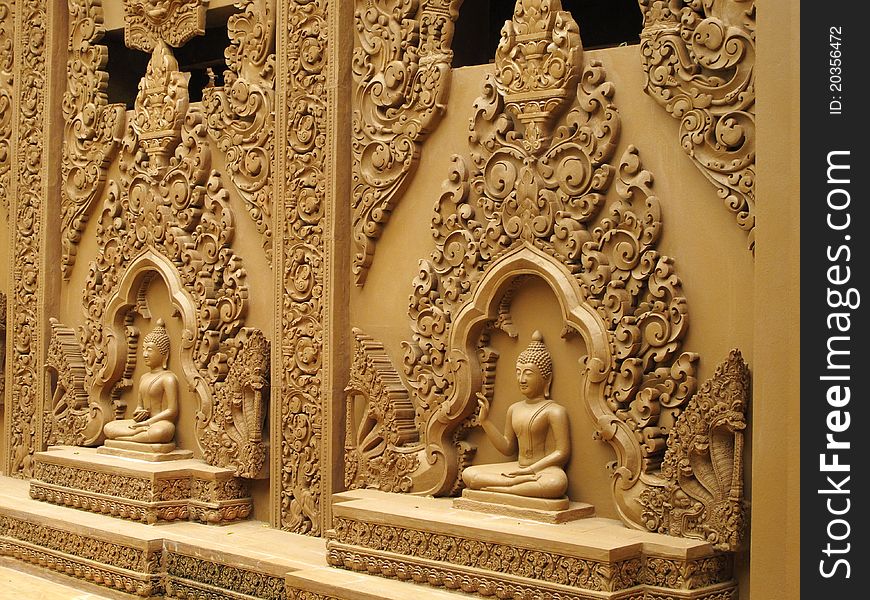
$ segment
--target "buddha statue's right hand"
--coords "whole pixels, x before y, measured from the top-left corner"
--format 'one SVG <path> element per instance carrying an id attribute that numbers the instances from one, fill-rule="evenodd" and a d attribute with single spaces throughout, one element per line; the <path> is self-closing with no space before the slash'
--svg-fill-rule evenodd
<path id="1" fill-rule="evenodd" d="M 487 420 L 488 414 L 490 408 L 488 400 L 484 394 L 480 392 L 476 392 L 477 400 L 479 408 L 479 421 L 482 422 Z"/>

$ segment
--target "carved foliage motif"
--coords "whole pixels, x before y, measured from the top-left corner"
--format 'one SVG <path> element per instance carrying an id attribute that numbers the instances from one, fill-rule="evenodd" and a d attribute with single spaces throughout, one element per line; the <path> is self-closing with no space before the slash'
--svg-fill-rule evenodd
<path id="1" fill-rule="evenodd" d="M 347 414 L 345 456 L 345 485 L 347 489 L 371 487 L 391 492 L 409 492 L 411 487 L 410 473 L 417 467 L 417 456 L 411 452 L 401 452 L 397 448 L 420 441 L 415 422 L 415 412 L 407 391 L 384 349 L 383 345 L 358 329 L 354 329 L 355 349 L 349 383 L 346 389 Z M 355 418 L 355 404 L 359 398 L 362 402 L 362 416 Z"/>
<path id="2" fill-rule="evenodd" d="M 173 597 L 186 598 L 229 598 L 229 595 L 222 594 L 214 588 L 235 593 L 231 596 L 236 599 L 236 594 L 267 600 L 283 600 L 286 596 L 284 577 L 264 575 L 261 571 L 245 569 L 230 565 L 213 562 L 203 558 L 190 556 L 168 551 L 166 558 L 166 589 Z M 188 595 L 178 594 L 181 590 L 188 591 Z M 196 584 L 204 584 L 204 588 L 199 588 Z"/>
<path id="3" fill-rule="evenodd" d="M 8 209 L 10 191 L 9 187 L 12 156 L 10 145 L 11 141 L 13 120 L 14 50 L 14 10 L 15 0 L 0 0 L 0 206 Z"/>
<path id="4" fill-rule="evenodd" d="M 216 139 L 219 147 L 226 154 L 228 174 L 245 201 L 250 215 L 262 237 L 267 257 L 272 258 L 272 162 L 274 154 L 275 60 L 275 11 L 274 0 L 244 0 L 236 4 L 242 11 L 230 17 L 227 25 L 231 43 L 225 53 L 229 69 L 224 74 L 224 87 L 209 86 L 203 92 L 203 104 L 206 110 L 209 133 Z"/>
<path id="5" fill-rule="evenodd" d="M 81 445 L 84 440 L 83 433 L 88 419 L 88 395 L 84 388 L 85 372 L 84 359 L 74 330 L 51 318 L 50 322 L 52 330 L 46 365 L 54 381 L 54 389 L 52 393 L 51 410 L 45 417 L 46 445 Z"/>
<path id="6" fill-rule="evenodd" d="M 179 48 L 192 38 L 203 34 L 205 30 L 205 19 L 208 0 L 123 0 L 125 11 L 125 42 L 128 47 L 151 53 L 160 40 Z"/>
<path id="7" fill-rule="evenodd" d="M 484 94 L 476 100 L 470 135 L 471 160 L 457 156 L 433 217 L 432 230 L 437 246 L 429 260 L 422 261 L 409 306 L 414 336 L 405 346 L 404 369 L 413 391 L 419 425 L 425 429 L 429 463 L 457 461 L 462 452 L 447 436 L 474 414 L 474 393 L 481 385 L 465 362 L 477 360 L 450 343 L 454 319 L 496 267 L 512 256 L 532 256 L 513 272 L 518 276 L 528 274 L 528 264 L 555 263 L 579 299 L 587 322 L 594 322 L 601 332 L 586 342 L 591 354 L 582 374 L 597 396 L 586 399 L 600 436 L 616 447 L 619 460 L 614 466 L 614 494 L 624 519 L 642 528 L 627 491 L 661 464 L 669 425 L 662 414 L 681 406 L 694 391 L 694 355 L 679 352 L 688 324 L 686 302 L 670 258 L 655 250 L 662 226 L 658 199 L 651 193 L 652 174 L 642 169 L 636 148 L 629 146 L 616 168 L 610 164 L 619 132 L 618 112 L 610 100 L 615 90 L 598 62 L 582 67 L 580 51 L 559 51 L 559 25 L 569 38 L 576 29 L 557 1 L 518 1 L 513 26 L 504 28 L 500 47 L 501 67 L 484 82 Z M 544 67 L 527 46 L 534 40 L 565 60 L 552 70 L 555 89 L 572 90 L 545 117 L 524 119 L 523 93 L 532 88 L 531 78 Z M 456 469 L 435 487 L 417 490 L 449 494 L 460 471 Z M 614 183 L 618 197 L 601 216 L 606 193 Z M 521 39 L 517 31 L 531 32 Z"/>
<path id="8" fill-rule="evenodd" d="M 454 26 L 461 0 L 391 0 L 376 3 L 357 0 L 355 14 L 358 44 L 354 51 L 353 70 L 356 89 L 353 118 L 353 224 L 354 246 L 353 271 L 357 284 L 362 285 L 372 260 L 376 242 L 416 165 L 424 139 L 433 130 L 444 111 L 450 76 L 451 48 Z"/>
<path id="9" fill-rule="evenodd" d="M 277 319 L 281 381 L 273 381 L 273 389 L 280 403 L 278 407 L 280 440 L 275 451 L 280 451 L 279 502 L 282 528 L 296 532 L 317 535 L 321 533 L 322 489 L 323 381 L 325 261 L 324 254 L 326 179 L 327 100 L 329 0 L 292 0 L 281 19 L 285 52 L 283 58 L 284 94 L 280 100 L 282 113 L 286 113 L 278 152 L 282 154 L 282 176 L 278 222 L 281 228 L 276 241 L 277 285 L 281 299 Z"/>
<path id="10" fill-rule="evenodd" d="M 718 188 L 718 193 L 730 210 L 736 214 L 738 225 L 749 233 L 750 248 L 754 245 L 755 164 L 755 0 L 638 0 L 644 15 L 644 29 L 641 35 L 642 60 L 647 78 L 645 90 L 674 117 L 680 121 L 680 143 L 702 172 Z"/>
<path id="11" fill-rule="evenodd" d="M 13 286 L 9 299 L 9 313 L 13 319 L 8 328 L 12 332 L 10 375 L 11 401 L 7 418 L 7 474 L 29 478 L 32 468 L 32 453 L 40 449 L 41 442 L 37 436 L 40 404 L 38 397 L 42 375 L 42 359 L 39 355 L 41 329 L 39 324 L 41 281 L 39 244 L 42 237 L 42 201 L 46 181 L 44 148 L 47 33 L 45 28 L 48 20 L 46 0 L 18 0 L 15 5 L 15 40 L 17 107 L 11 111 L 17 120 L 17 136 L 14 163 L 15 190 L 10 215 L 12 246 L 12 271 L 9 276 Z"/>
<path id="12" fill-rule="evenodd" d="M 647 488 L 640 499 L 644 507 L 643 519 L 650 530 L 677 536 L 706 540 L 719 550 L 736 551 L 739 547 L 745 530 L 745 509 L 743 495 L 743 433 L 746 427 L 746 414 L 750 393 L 750 374 L 740 352 L 733 349 L 727 360 L 718 366 L 712 379 L 705 382 L 680 416 L 670 434 L 661 473 L 668 483 L 664 486 Z"/>
<path id="13" fill-rule="evenodd" d="M 75 260 L 76 248 L 89 217 L 92 202 L 102 191 L 106 176 L 106 171 L 123 133 L 125 110 L 123 104 L 108 105 L 106 93 L 108 75 L 104 70 L 108 59 L 107 48 L 96 43 L 104 36 L 102 4 L 100 0 L 69 0 L 70 26 L 67 89 L 63 96 L 64 136 L 62 148 L 61 227 L 63 232 L 61 266 L 63 277 L 68 278 Z"/>

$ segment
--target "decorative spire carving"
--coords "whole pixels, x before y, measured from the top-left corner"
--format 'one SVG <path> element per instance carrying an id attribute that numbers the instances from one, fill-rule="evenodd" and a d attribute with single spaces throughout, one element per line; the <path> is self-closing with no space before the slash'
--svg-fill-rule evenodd
<path id="1" fill-rule="evenodd" d="M 145 74 L 138 86 L 139 91 L 135 100 L 132 127 L 138 138 L 141 146 L 151 160 L 151 168 L 157 170 L 165 168 L 181 138 L 181 126 L 187 112 L 189 104 L 187 76 L 178 70 L 178 63 L 168 46 L 163 41 L 157 41 Z"/>
<path id="2" fill-rule="evenodd" d="M 572 95 L 581 71 L 583 51 L 577 24 L 568 12 L 562 11 L 559 0 L 521 0 L 516 4 L 512 21 L 507 21 L 502 31 L 502 37 L 495 55 L 496 79 L 499 94 L 504 98 L 506 112 L 518 120 L 523 126 L 523 143 L 529 152 L 537 153 L 549 145 L 552 124 Z"/>
<path id="3" fill-rule="evenodd" d="M 644 15 L 644 28 L 641 35 L 641 53 L 647 80 L 644 90 L 680 122 L 680 144 L 704 175 L 716 186 L 719 196 L 736 216 L 738 225 L 749 233 L 749 248 L 754 246 L 755 163 L 755 0 L 638 0 Z"/>

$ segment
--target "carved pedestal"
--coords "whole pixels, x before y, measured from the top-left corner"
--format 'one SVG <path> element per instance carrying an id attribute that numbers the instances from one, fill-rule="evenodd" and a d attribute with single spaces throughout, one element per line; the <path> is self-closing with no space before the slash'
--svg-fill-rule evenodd
<path id="1" fill-rule="evenodd" d="M 555 499 L 547 499 L 527 497 L 495 492 L 464 489 L 461 497 L 453 501 L 454 508 L 525 519 L 554 524 L 594 516 L 595 512 L 594 506 L 588 503 L 570 502 L 567 497 Z"/>
<path id="2" fill-rule="evenodd" d="M 244 481 L 234 476 L 231 470 L 210 466 L 197 459 L 185 458 L 166 461 L 148 461 L 103 454 L 98 449 L 57 445 L 34 455 L 34 477 L 30 483 L 30 497 L 39 500 L 152 524 L 162 521 L 192 520 L 210 524 L 223 524 L 248 518 L 253 507 Z"/>
<path id="3" fill-rule="evenodd" d="M 327 558 L 332 566 L 497 598 L 546 598 L 556 600 L 737 600 L 737 585 L 732 576 L 731 555 L 718 553 L 708 543 L 630 529 L 615 520 L 591 517 L 557 525 L 454 508 L 452 500 L 385 493 L 372 490 L 359 490 L 334 495 L 335 528 L 328 533 Z"/>

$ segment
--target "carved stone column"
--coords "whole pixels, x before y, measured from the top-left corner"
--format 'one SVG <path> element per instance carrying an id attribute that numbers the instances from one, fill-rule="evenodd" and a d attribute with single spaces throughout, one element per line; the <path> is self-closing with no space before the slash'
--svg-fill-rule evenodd
<path id="1" fill-rule="evenodd" d="M 352 3 L 333 0 L 292 0 L 278 7 L 276 106 L 275 224 L 273 256 L 276 304 L 273 355 L 272 471 L 273 525 L 295 532 L 319 536 L 330 524 L 329 496 L 341 483 L 342 399 L 349 358 L 349 331 L 346 296 L 349 279 L 349 204 L 350 74 L 351 46 L 339 32 L 352 31 Z"/>
<path id="2" fill-rule="evenodd" d="M 59 280 L 57 243 L 46 243 L 58 237 L 57 207 L 49 204 L 46 199 L 59 198 L 60 147 L 50 141 L 59 138 L 51 124 L 63 122 L 60 115 L 61 86 L 65 78 L 65 62 L 46 58 L 58 56 L 66 37 L 66 3 L 43 0 L 22 0 L 15 4 L 14 50 L 16 79 L 14 83 L 11 113 L 13 119 L 9 184 L 10 260 L 9 327 L 7 338 L 9 347 L 8 366 L 9 381 L 4 425 L 7 442 L 6 473 L 18 477 L 29 477 L 32 472 L 31 455 L 43 445 L 41 412 L 45 395 L 44 366 L 48 343 L 48 317 L 56 300 Z"/>

